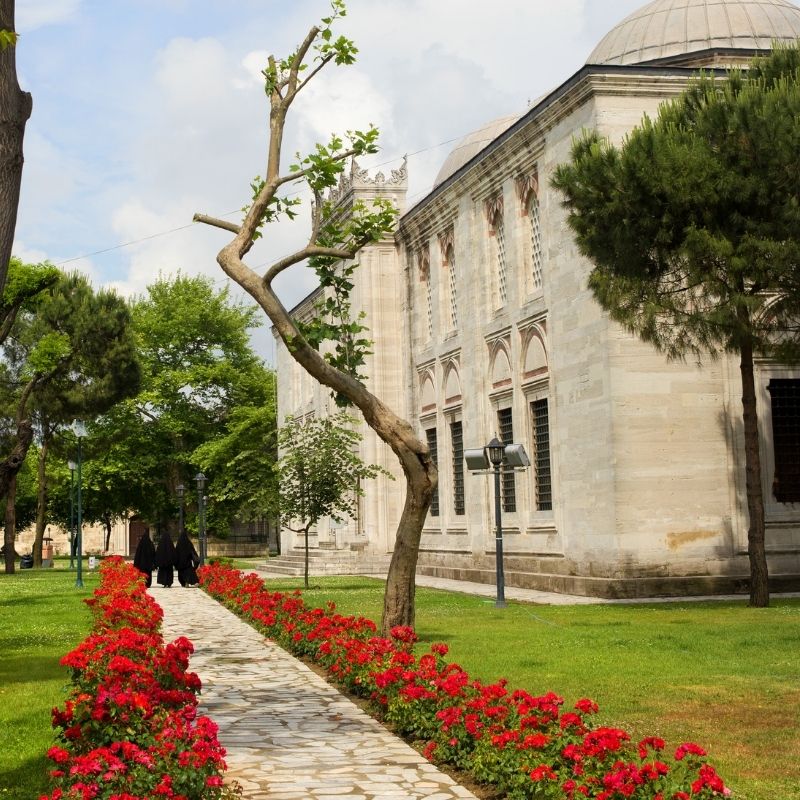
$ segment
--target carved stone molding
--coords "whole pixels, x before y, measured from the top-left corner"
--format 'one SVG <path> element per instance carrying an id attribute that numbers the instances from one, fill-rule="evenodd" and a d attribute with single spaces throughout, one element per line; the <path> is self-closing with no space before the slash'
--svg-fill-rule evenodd
<path id="1" fill-rule="evenodd" d="M 449 227 L 442 233 L 438 237 L 439 246 L 443 265 L 448 265 L 448 250 L 454 250 L 454 231 L 453 227 Z"/>
<path id="2" fill-rule="evenodd" d="M 490 229 L 493 231 L 498 227 L 499 222 L 501 222 L 504 209 L 504 201 L 502 191 L 496 195 L 484 201 L 484 208 Z"/>
<path id="3" fill-rule="evenodd" d="M 430 254 L 429 249 L 426 247 L 419 250 L 417 254 L 417 259 L 419 274 L 419 280 L 425 283 L 430 280 Z"/>
<path id="4" fill-rule="evenodd" d="M 526 214 L 529 202 L 532 196 L 539 197 L 539 189 L 538 168 L 531 173 L 525 174 L 517 177 L 515 182 L 520 204 L 524 214 Z"/>
<path id="5" fill-rule="evenodd" d="M 329 192 L 328 199 L 334 205 L 339 203 L 353 191 L 362 190 L 372 190 L 391 189 L 395 190 L 406 189 L 408 181 L 407 156 L 405 156 L 399 169 L 391 170 L 388 180 L 383 172 L 379 171 L 373 177 L 369 176 L 369 171 L 360 167 L 354 157 L 351 161 L 349 176 L 343 172 L 340 176 L 338 186 Z"/>

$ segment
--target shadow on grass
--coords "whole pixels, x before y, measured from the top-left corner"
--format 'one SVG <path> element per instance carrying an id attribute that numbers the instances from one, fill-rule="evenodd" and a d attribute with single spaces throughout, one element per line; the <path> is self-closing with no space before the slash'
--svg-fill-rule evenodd
<path id="1" fill-rule="evenodd" d="M 33 680 L 50 680 L 62 678 L 66 684 L 68 677 L 68 671 L 59 665 L 60 656 L 56 657 L 24 655 L 26 656 L 4 656 L 2 660 L 2 670 L 0 670 L 0 682 L 4 687 L 15 683 L 28 684 Z"/>
<path id="2" fill-rule="evenodd" d="M 48 772 L 51 763 L 43 753 L 42 756 L 29 759 L 13 768 L 0 771 L 0 796 L 5 800 L 30 800 L 46 793 L 49 787 Z"/>

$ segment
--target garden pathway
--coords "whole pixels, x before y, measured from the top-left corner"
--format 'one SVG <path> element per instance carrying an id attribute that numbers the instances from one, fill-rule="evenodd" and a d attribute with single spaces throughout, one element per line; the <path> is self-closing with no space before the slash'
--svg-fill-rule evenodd
<path id="1" fill-rule="evenodd" d="M 468 789 L 458 785 L 303 664 L 254 630 L 198 588 L 154 587 L 149 591 L 164 610 L 163 634 L 168 642 L 183 634 L 196 646 L 190 665 L 203 681 L 200 709 L 219 725 L 219 739 L 227 751 L 228 777 L 241 783 L 246 800 L 449 800 L 475 797 Z"/>

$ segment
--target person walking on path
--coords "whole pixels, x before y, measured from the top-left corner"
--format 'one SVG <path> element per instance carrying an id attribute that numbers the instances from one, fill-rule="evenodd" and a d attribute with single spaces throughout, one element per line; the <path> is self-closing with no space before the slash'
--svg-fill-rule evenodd
<path id="1" fill-rule="evenodd" d="M 149 589 L 152 583 L 152 573 L 156 552 L 155 547 L 150 537 L 149 528 L 145 528 L 145 531 L 138 544 L 134 556 L 133 565 L 145 575 L 146 585 Z"/>
<path id="2" fill-rule="evenodd" d="M 158 569 L 157 576 L 157 583 L 167 588 L 171 587 L 174 580 L 174 569 L 176 562 L 176 551 L 168 530 L 165 528 L 161 535 L 158 547 L 155 556 L 155 564 Z"/>
<path id="3" fill-rule="evenodd" d="M 176 565 L 180 584 L 184 587 L 197 584 L 199 582 L 196 569 L 199 564 L 199 556 L 194 546 L 188 536 L 185 530 L 182 530 L 176 545 Z"/>

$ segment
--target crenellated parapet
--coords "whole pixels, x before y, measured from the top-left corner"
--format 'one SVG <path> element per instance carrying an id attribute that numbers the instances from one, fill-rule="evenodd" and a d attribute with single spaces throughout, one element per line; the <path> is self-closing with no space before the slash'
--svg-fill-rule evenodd
<path id="1" fill-rule="evenodd" d="M 341 175 L 338 186 L 329 192 L 327 200 L 335 206 L 337 210 L 346 211 L 357 201 L 368 203 L 374 199 L 383 198 L 389 199 L 401 215 L 405 210 L 408 185 L 407 157 L 404 157 L 400 169 L 391 169 L 388 177 L 382 170 L 371 176 L 367 169 L 362 169 L 356 160 L 352 158 L 350 170 Z"/>

